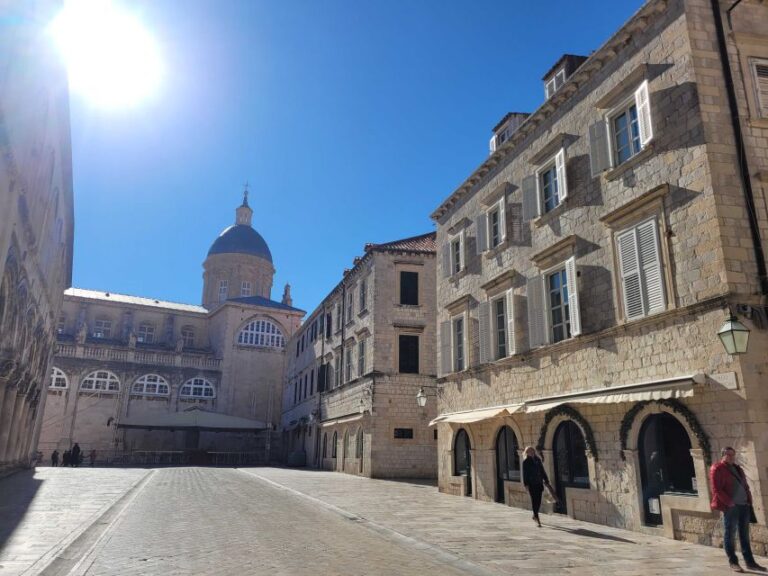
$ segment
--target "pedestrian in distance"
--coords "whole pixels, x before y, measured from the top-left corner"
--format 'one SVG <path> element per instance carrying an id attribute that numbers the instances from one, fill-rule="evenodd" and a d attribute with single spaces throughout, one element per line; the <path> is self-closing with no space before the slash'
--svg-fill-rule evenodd
<path id="1" fill-rule="evenodd" d="M 89 454 L 90 467 L 94 467 L 97 455 L 95 449 L 92 449 Z"/>
<path id="2" fill-rule="evenodd" d="M 62 467 L 66 467 L 70 466 L 71 458 L 71 452 L 70 450 L 66 450 L 63 454 L 62 461 Z"/>
<path id="3" fill-rule="evenodd" d="M 81 461 L 81 450 L 78 443 L 76 443 L 72 449 L 71 458 L 72 462 L 72 466 L 76 467 L 80 465 Z"/>
<path id="4" fill-rule="evenodd" d="M 54 450 L 52 454 L 51 455 L 51 463 L 52 467 L 58 467 L 59 461 L 59 454 L 58 450 Z"/>
<path id="5" fill-rule="evenodd" d="M 744 471 L 736 462 L 736 453 L 733 447 L 724 447 L 721 453 L 721 460 L 713 464 L 710 469 L 710 484 L 712 488 L 711 509 L 723 512 L 724 538 L 724 549 L 728 558 L 730 568 L 735 572 L 745 572 L 739 564 L 734 547 L 734 533 L 738 532 L 741 550 L 746 566 L 749 570 L 762 572 L 767 570 L 755 562 L 751 549 L 749 530 L 750 519 L 753 513 L 752 508 L 752 497 Z"/>
<path id="6" fill-rule="evenodd" d="M 532 446 L 527 446 L 524 451 L 525 458 L 523 464 L 523 482 L 530 495 L 534 521 L 541 527 L 539 516 L 543 493 L 546 486 L 551 492 L 553 492 L 547 475 L 541 460 Z"/>

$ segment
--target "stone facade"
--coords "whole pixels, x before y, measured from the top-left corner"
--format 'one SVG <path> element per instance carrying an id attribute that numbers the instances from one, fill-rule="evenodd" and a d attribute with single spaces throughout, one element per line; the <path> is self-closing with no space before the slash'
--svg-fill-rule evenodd
<path id="1" fill-rule="evenodd" d="M 767 552 L 768 464 L 765 439 L 768 421 L 764 375 L 768 368 L 765 290 L 751 233 L 712 8 L 705 0 L 650 1 L 589 58 L 432 215 L 438 226 L 439 404 L 439 486 L 442 491 L 529 507 L 517 460 L 526 445 L 537 446 L 568 513 L 575 518 L 702 543 L 719 544 L 718 516 L 709 509 L 708 465 L 727 444 L 737 448 L 751 482 L 758 522 L 751 533 L 760 554 Z M 727 48 L 735 80 L 738 107 L 763 249 L 767 248 L 766 187 L 768 168 L 768 118 L 760 117 L 750 61 L 768 56 L 768 6 L 746 1 L 734 10 Z M 751 331 L 749 352 L 739 356 L 727 354 L 716 335 L 730 308 Z M 506 349 L 498 356 L 495 310 L 496 297 L 503 295 Z M 504 425 L 516 440 L 506 467 L 497 447 Z M 504 213 L 502 242 L 491 249 L 492 225 L 498 205 Z M 665 446 L 653 433 L 663 429 L 679 434 L 673 446 Z M 621 141 L 621 115 L 634 118 L 630 136 Z M 469 435 L 469 454 L 455 446 L 460 428 Z M 676 453 L 680 457 L 658 468 L 660 456 Z M 617 396 L 617 386 L 635 386 L 633 393 Z M 559 201 L 549 198 L 554 178 L 561 197 Z M 623 158 L 622 142 L 635 149 Z"/>
<path id="2" fill-rule="evenodd" d="M 56 325 L 64 289 L 71 284 L 74 217 L 67 77 L 56 54 L 52 53 L 39 23 L 49 21 L 55 6 L 44 1 L 25 4 L 23 17 L 15 18 L 13 6 L 7 6 L 11 13 L 0 39 L 0 471 L 31 463 L 35 452 L 46 396 L 48 365 L 54 346 Z"/>
<path id="3" fill-rule="evenodd" d="M 271 301 L 265 287 L 252 295 L 228 294 L 210 303 L 211 308 L 81 289 L 67 290 L 58 325 L 58 342 L 39 447 L 47 458 L 55 448 L 62 452 L 77 442 L 85 453 L 96 450 L 99 461 L 118 458 L 141 461 L 147 457 L 185 461 L 188 454 L 206 452 L 213 461 L 232 453 L 248 454 L 248 462 L 268 461 L 273 439 L 271 432 L 280 422 L 281 391 L 285 366 L 285 343 L 298 328 L 304 312 L 284 302 Z M 241 244 L 231 243 L 225 249 L 241 251 L 209 253 L 206 265 L 213 260 L 232 280 L 240 269 L 269 272 L 269 278 L 252 278 L 271 288 L 274 269 L 270 260 L 248 251 L 250 243 Z M 196 410 L 216 414 L 216 426 L 170 428 L 165 424 L 179 414 Z M 237 210 L 239 225 L 250 227 L 250 209 L 245 201 Z M 249 428 L 226 431 L 236 426 Z"/>
<path id="4" fill-rule="evenodd" d="M 436 438 L 427 423 L 435 416 L 435 260 L 433 233 L 386 244 L 367 245 L 365 253 L 309 317 L 287 346 L 289 358 L 283 397 L 283 444 L 287 463 L 340 471 L 371 477 L 434 477 L 436 472 Z M 429 397 L 426 407 L 420 408 L 415 397 L 421 388 Z M 399 352 L 410 342 L 417 350 L 404 351 L 402 360 Z M 418 358 L 416 366 L 405 361 L 407 353 L 410 360 Z"/>

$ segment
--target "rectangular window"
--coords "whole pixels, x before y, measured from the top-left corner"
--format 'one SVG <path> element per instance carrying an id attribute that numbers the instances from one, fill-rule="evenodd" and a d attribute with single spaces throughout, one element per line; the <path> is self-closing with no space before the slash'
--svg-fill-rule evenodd
<path id="1" fill-rule="evenodd" d="M 464 370 L 465 363 L 464 352 L 464 320 L 462 315 L 453 320 L 452 324 L 453 344 L 453 370 L 456 372 Z"/>
<path id="2" fill-rule="evenodd" d="M 362 312 L 367 309 L 367 279 L 362 279 L 360 283 L 359 290 L 359 311 Z"/>
<path id="3" fill-rule="evenodd" d="M 553 76 L 545 84 L 545 95 L 547 99 L 551 97 L 565 82 L 566 78 L 565 72 L 565 68 L 562 68 Z"/>
<path id="4" fill-rule="evenodd" d="M 300 354 L 300 341 L 297 341 L 296 344 L 296 356 L 297 358 Z"/>
<path id="5" fill-rule="evenodd" d="M 294 399 L 293 401 L 295 405 L 298 401 L 298 381 L 295 380 L 294 383 Z"/>
<path id="6" fill-rule="evenodd" d="M 315 372 L 313 368 L 310 373 L 310 395 L 311 397 L 314 393 L 314 384 Z"/>
<path id="7" fill-rule="evenodd" d="M 554 164 L 539 172 L 539 184 L 540 196 L 542 204 L 542 208 L 544 213 L 548 212 L 555 208 L 560 202 L 559 187 L 556 168 Z"/>
<path id="8" fill-rule="evenodd" d="M 182 328 L 181 332 L 181 336 L 183 340 L 183 346 L 186 348 L 193 348 L 195 339 L 194 334 L 194 330 L 191 326 L 187 326 Z"/>
<path id="9" fill-rule="evenodd" d="M 507 357 L 507 313 L 505 303 L 506 296 L 493 301 L 494 331 L 494 344 L 495 358 L 499 359 Z"/>
<path id="10" fill-rule="evenodd" d="M 308 385 L 308 374 L 305 374 L 304 377 L 303 393 L 303 397 L 305 398 L 307 397 Z"/>
<path id="11" fill-rule="evenodd" d="M 451 268 L 452 274 L 458 274 L 462 269 L 463 260 L 462 255 L 462 244 L 461 236 L 458 236 L 451 240 L 450 246 Z"/>
<path id="12" fill-rule="evenodd" d="M 419 335 L 400 335 L 399 337 L 399 373 L 419 374 Z"/>
<path id="13" fill-rule="evenodd" d="M 337 332 L 341 331 L 342 321 L 342 317 L 343 311 L 341 302 L 336 303 L 336 332 Z"/>
<path id="14" fill-rule="evenodd" d="M 65 330 L 66 318 L 66 316 L 62 315 L 61 317 L 60 315 L 57 325 L 57 333 L 59 334 L 63 334 Z"/>
<path id="15" fill-rule="evenodd" d="M 401 271 L 400 274 L 400 305 L 413 305 L 415 306 L 419 304 L 418 283 L 419 276 L 417 272 Z"/>
<path id="16" fill-rule="evenodd" d="M 413 428 L 394 428 L 394 439 L 413 439 L 414 437 Z"/>
<path id="17" fill-rule="evenodd" d="M 358 376 L 363 376 L 366 372 L 366 339 L 361 339 L 358 344 Z"/>
<path id="18" fill-rule="evenodd" d="M 488 227 L 490 247 L 493 248 L 501 244 L 500 212 L 498 208 L 495 208 L 488 213 Z"/>
<path id="19" fill-rule="evenodd" d="M 564 268 L 547 275 L 547 302 L 549 314 L 549 323 L 551 328 L 550 341 L 555 343 L 571 337 L 569 304 L 567 276 Z"/>
<path id="20" fill-rule="evenodd" d="M 99 338 L 110 338 L 111 336 L 112 321 L 107 319 L 96 319 L 94 325 L 93 336 Z"/>
<path id="21" fill-rule="evenodd" d="M 251 296 L 251 282 L 247 281 L 243 281 L 241 284 L 241 297 L 247 297 Z"/>
<path id="22" fill-rule="evenodd" d="M 622 109 L 610 118 L 610 123 L 612 134 L 612 146 L 614 153 L 613 163 L 617 166 L 628 160 L 636 154 L 640 152 L 642 148 L 640 140 L 639 127 L 637 108 L 633 100 L 630 105 Z"/>
<path id="23" fill-rule="evenodd" d="M 763 118 L 768 118 L 768 60 L 765 60 L 751 59 L 753 77 L 756 93 L 756 98 L 758 109 L 758 115 Z"/>
<path id="24" fill-rule="evenodd" d="M 345 351 L 345 368 L 344 381 L 347 382 L 351 381 L 352 377 L 353 353 L 353 346 L 348 346 Z"/>
<path id="25" fill-rule="evenodd" d="M 138 342 L 149 343 L 153 343 L 154 341 L 155 329 L 154 325 L 147 323 L 141 323 L 138 329 L 137 338 Z"/>
<path id="26" fill-rule="evenodd" d="M 352 290 L 351 289 L 347 296 L 346 322 L 348 323 L 352 321 L 353 319 L 354 307 L 353 302 L 354 304 L 354 299 Z"/>
<path id="27" fill-rule="evenodd" d="M 342 379 L 341 359 L 341 355 L 342 354 L 338 353 L 335 358 L 334 383 L 336 387 L 340 386 Z"/>
<path id="28" fill-rule="evenodd" d="M 326 316 L 325 327 L 326 325 L 326 333 L 325 335 L 327 339 L 330 339 L 332 335 L 332 315 L 333 314 L 330 313 L 326 314 Z"/>
<path id="29" fill-rule="evenodd" d="M 227 300 L 228 290 L 228 280 L 221 280 L 219 284 L 219 302 L 223 302 Z"/>

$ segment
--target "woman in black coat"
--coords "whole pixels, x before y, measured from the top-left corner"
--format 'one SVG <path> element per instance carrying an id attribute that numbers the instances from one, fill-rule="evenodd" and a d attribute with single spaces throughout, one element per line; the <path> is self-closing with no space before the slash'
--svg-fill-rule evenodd
<path id="1" fill-rule="evenodd" d="M 541 528 L 541 523 L 539 519 L 539 512 L 542 500 L 542 496 L 545 485 L 549 485 L 549 481 L 541 460 L 536 454 L 535 449 L 531 446 L 527 446 L 524 452 L 525 458 L 523 464 L 523 481 L 530 494 L 531 502 L 533 513 L 533 518 Z"/>

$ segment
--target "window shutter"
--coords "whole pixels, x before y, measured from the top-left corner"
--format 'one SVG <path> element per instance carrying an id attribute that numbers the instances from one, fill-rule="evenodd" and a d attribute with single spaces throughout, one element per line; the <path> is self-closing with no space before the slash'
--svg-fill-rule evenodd
<path id="1" fill-rule="evenodd" d="M 440 323 L 440 376 L 443 376 L 451 372 L 452 362 L 451 335 L 451 321 L 445 321 Z"/>
<path id="2" fill-rule="evenodd" d="M 576 261 L 575 256 L 566 260 L 565 267 L 568 293 L 569 315 L 570 326 L 571 332 L 571 336 L 577 336 L 582 333 L 581 326 L 578 289 Z"/>
<path id="3" fill-rule="evenodd" d="M 507 343 L 508 357 L 517 353 L 515 327 L 516 329 L 515 321 L 515 317 L 514 294 L 512 288 L 506 291 L 506 304 L 507 326 Z"/>
<path id="4" fill-rule="evenodd" d="M 505 241 L 507 237 L 506 212 L 506 194 L 501 199 L 498 204 L 499 222 L 500 235 L 501 243 Z"/>
<path id="5" fill-rule="evenodd" d="M 635 93 L 635 99 L 638 117 L 638 123 L 641 145 L 644 146 L 652 140 L 653 135 L 648 84 L 646 79 L 640 86 Z"/>
<path id="6" fill-rule="evenodd" d="M 534 219 L 539 216 L 539 208 L 537 186 L 537 180 L 536 176 L 532 175 L 524 178 L 522 182 L 523 217 L 523 221 L 529 221 Z"/>
<path id="7" fill-rule="evenodd" d="M 496 135 L 494 134 L 491 138 L 489 142 L 489 152 L 492 154 L 496 151 L 497 147 L 496 139 Z"/>
<path id="8" fill-rule="evenodd" d="M 568 194 L 566 163 L 565 152 L 564 148 L 561 148 L 555 156 L 555 163 L 558 185 L 559 200 L 562 201 L 567 198 Z"/>
<path id="9" fill-rule="evenodd" d="M 529 315 L 529 333 L 530 347 L 534 348 L 548 343 L 546 328 L 546 324 L 544 300 L 544 291 L 543 278 L 540 274 L 527 280 L 528 317 Z"/>
<path id="10" fill-rule="evenodd" d="M 646 304 L 646 313 L 650 314 L 665 310 L 666 303 L 658 237 L 657 223 L 655 219 L 637 226 L 637 242 L 643 281 L 644 295 L 644 300 Z"/>
<path id="11" fill-rule="evenodd" d="M 462 230 L 460 234 L 460 270 L 464 270 L 466 266 L 466 231 Z"/>
<path id="12" fill-rule="evenodd" d="M 636 237 L 634 229 L 620 235 L 617 239 L 619 256 L 619 264 L 621 276 L 625 316 L 627 321 L 644 316 L 644 307 L 642 294 Z"/>
<path id="13" fill-rule="evenodd" d="M 591 173 L 592 177 L 596 177 L 602 172 L 611 168 L 611 162 L 608 138 L 608 132 L 606 123 L 602 120 L 592 124 L 589 128 L 590 158 Z"/>
<path id="14" fill-rule="evenodd" d="M 477 241 L 476 250 L 477 254 L 481 254 L 488 250 L 488 238 L 487 229 L 488 215 L 486 212 L 482 212 L 476 219 L 475 226 L 476 224 L 476 237 Z"/>
<path id="15" fill-rule="evenodd" d="M 335 369 L 333 365 L 329 364 L 327 368 L 326 386 L 326 390 L 332 389 L 336 384 L 336 380 Z"/>
<path id="16" fill-rule="evenodd" d="M 487 300 L 479 303 L 479 344 L 480 350 L 479 356 L 480 364 L 484 364 L 494 357 L 491 353 L 492 344 L 490 314 L 490 304 Z"/>
<path id="17" fill-rule="evenodd" d="M 764 118 L 768 118 L 768 61 L 762 61 L 758 62 L 754 62 L 754 76 L 759 109 L 759 115 Z"/>
<path id="18" fill-rule="evenodd" d="M 448 242 L 444 243 L 441 247 L 442 253 L 442 263 L 443 277 L 447 278 L 451 276 L 452 269 L 451 268 L 451 243 L 449 238 Z"/>
<path id="19" fill-rule="evenodd" d="M 375 361 L 374 352 L 373 337 L 372 335 L 366 338 L 365 355 L 366 355 L 365 364 L 365 373 L 369 373 L 374 371 L 374 359 Z"/>

